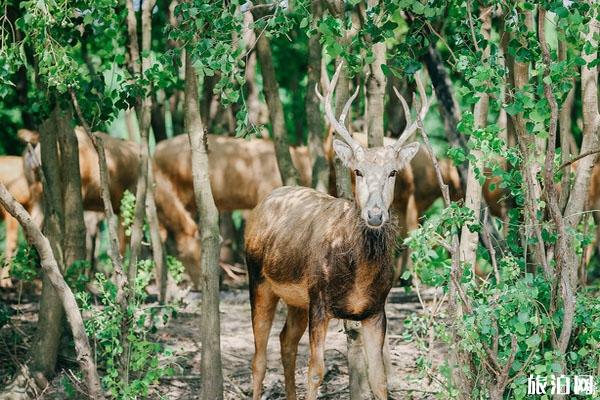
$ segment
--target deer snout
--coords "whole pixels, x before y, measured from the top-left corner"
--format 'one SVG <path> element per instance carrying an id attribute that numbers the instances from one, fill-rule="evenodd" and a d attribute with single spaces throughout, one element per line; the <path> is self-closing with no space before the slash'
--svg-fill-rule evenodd
<path id="1" fill-rule="evenodd" d="M 377 227 L 381 226 L 384 221 L 383 211 L 378 207 L 373 207 L 372 209 L 368 209 L 367 212 L 367 221 L 370 226 Z"/>

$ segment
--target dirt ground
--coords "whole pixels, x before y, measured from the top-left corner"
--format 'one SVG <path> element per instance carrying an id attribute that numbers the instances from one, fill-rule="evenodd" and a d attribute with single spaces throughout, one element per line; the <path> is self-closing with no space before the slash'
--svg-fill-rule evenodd
<path id="1" fill-rule="evenodd" d="M 201 381 L 200 372 L 200 349 L 199 334 L 201 293 L 191 292 L 184 299 L 183 308 L 171 322 L 156 333 L 156 339 L 172 350 L 175 356 L 175 376 L 162 378 L 150 398 L 179 399 L 198 399 Z M 247 289 L 229 289 L 221 291 L 221 341 L 225 394 L 225 399 L 246 399 L 251 395 L 251 361 L 254 349 Z M 405 294 L 403 289 L 394 287 L 388 301 L 387 310 L 391 357 L 393 366 L 390 399 L 433 399 L 440 388 L 419 375 L 416 365 L 418 352 L 415 344 L 402 339 L 403 323 L 407 316 L 420 310 L 416 296 Z M 0 390 L 9 380 L 8 372 L 25 356 L 34 332 L 37 313 L 37 303 L 34 298 L 23 298 L 16 304 L 17 296 L 0 293 L 0 300 L 18 311 L 9 324 L 0 330 Z M 346 361 L 346 341 L 342 321 L 334 320 L 329 327 L 325 353 L 326 373 L 319 397 L 323 399 L 348 399 L 348 371 Z M 269 344 L 267 373 L 264 384 L 263 399 L 277 400 L 284 399 L 283 371 L 279 353 L 279 333 L 285 321 L 285 306 L 280 303 L 271 334 Z M 65 399 L 61 380 L 70 375 L 69 368 L 76 368 L 73 357 L 61 355 L 59 362 L 60 374 L 52 381 L 51 386 L 38 398 L 43 399 Z M 304 398 L 306 387 L 307 364 L 309 352 L 307 332 L 300 342 L 296 374 L 298 398 Z M 446 351 L 442 345 L 435 345 L 433 364 L 439 366 L 445 357 Z M 18 343 L 14 341 L 15 329 L 23 340 Z"/>

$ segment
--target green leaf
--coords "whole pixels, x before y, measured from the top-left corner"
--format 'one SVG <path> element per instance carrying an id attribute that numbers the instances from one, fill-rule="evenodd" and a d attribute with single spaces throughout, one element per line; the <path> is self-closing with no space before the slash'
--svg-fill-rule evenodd
<path id="1" fill-rule="evenodd" d="M 505 110 L 509 115 L 513 116 L 523 111 L 523 108 L 521 103 L 515 102 L 505 106 Z"/>
<path id="2" fill-rule="evenodd" d="M 526 343 L 529 348 L 533 348 L 538 346 L 541 342 L 541 337 L 537 334 L 535 334 L 533 335 L 527 339 L 526 338 Z"/>
<path id="3" fill-rule="evenodd" d="M 567 8 L 563 6 L 560 6 L 553 10 L 560 18 L 566 18 L 569 14 L 569 12 Z"/>

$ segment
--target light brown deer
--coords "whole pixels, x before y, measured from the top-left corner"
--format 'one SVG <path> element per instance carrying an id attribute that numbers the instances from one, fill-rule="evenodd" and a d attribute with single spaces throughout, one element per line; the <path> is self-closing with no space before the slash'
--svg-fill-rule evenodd
<path id="1" fill-rule="evenodd" d="M 273 141 L 263 139 L 248 140 L 224 136 L 208 135 L 208 147 L 211 186 L 216 205 L 220 212 L 254 208 L 258 202 L 275 188 L 282 185 L 276 158 Z M 195 205 L 191 171 L 191 161 L 189 140 L 185 134 L 158 143 L 154 154 L 155 170 L 159 170 L 172 183 L 177 195 L 189 211 L 195 214 Z M 306 146 L 289 147 L 293 162 L 300 173 L 300 185 L 309 186 L 311 182 L 311 168 Z"/>
<path id="2" fill-rule="evenodd" d="M 280 336 L 287 399 L 296 399 L 294 373 L 298 343 L 308 324 L 309 329 L 310 351 L 307 400 L 315 400 L 324 375 L 324 344 L 329 321 L 334 317 L 362 321 L 364 343 L 368 364 L 368 375 L 372 390 L 377 399 L 387 399 L 387 386 L 383 357 L 383 350 L 386 328 L 385 301 L 392 284 L 392 260 L 396 231 L 391 206 L 393 201 L 396 175 L 406 167 L 419 149 L 418 143 L 401 146 L 417 128 L 417 122 L 409 124 L 399 139 L 391 146 L 365 148 L 352 138 L 344 125 L 344 120 L 357 91 L 347 102 L 338 121 L 331 106 L 332 97 L 341 69 L 339 65 L 324 96 L 317 92 L 324 105 L 326 117 L 345 142 L 335 139 L 333 144 L 334 151 L 355 176 L 354 201 L 335 198 L 308 188 L 284 187 L 275 190 L 254 208 L 247 222 L 245 238 L 255 350 L 252 366 L 253 374 L 253 399 L 259 400 L 266 369 L 267 342 L 278 300 L 282 299 L 288 306 L 287 320 Z M 429 106 L 422 84 L 417 80 L 422 103 L 417 118 L 423 119 Z"/>
<path id="3" fill-rule="evenodd" d="M 117 213 L 124 191 L 128 190 L 134 193 L 137 182 L 139 159 L 138 145 L 131 141 L 115 138 L 104 133 L 98 132 L 102 139 L 106 150 L 107 166 L 109 177 L 109 188 L 113 207 Z M 84 210 L 104 212 L 104 208 L 101 196 L 100 175 L 98 157 L 92 142 L 82 127 L 76 127 L 75 131 L 78 143 L 83 203 Z M 30 143 L 34 146 L 39 160 L 39 133 L 21 128 L 18 133 L 19 137 L 26 142 Z M 26 175 L 31 184 L 39 184 L 35 173 L 30 169 L 38 163 L 29 161 L 30 154 L 25 154 Z"/>
<path id="4" fill-rule="evenodd" d="M 258 202 L 274 189 L 282 185 L 273 142 L 265 139 L 256 139 L 248 140 L 223 136 L 208 135 L 209 170 L 212 192 L 217 208 L 221 211 L 229 211 L 254 208 Z M 155 194 L 159 219 L 174 240 L 178 256 L 184 265 L 193 282 L 197 282 L 199 275 L 200 247 L 195 220 L 196 210 L 191 171 L 191 155 L 188 135 L 180 135 L 158 143 L 154 155 L 154 173 L 156 184 Z M 290 147 L 292 159 L 300 174 L 302 185 L 310 186 L 311 174 L 311 166 L 306 147 Z"/>
<path id="5" fill-rule="evenodd" d="M 39 208 L 39 195 L 40 189 L 39 185 L 34 187 L 30 188 L 24 173 L 22 158 L 17 156 L 0 156 L 0 180 L 7 188 L 11 194 L 32 216 L 35 220 L 39 222 L 41 215 Z M 0 217 L 5 223 L 5 245 L 3 263 L 0 267 L 0 287 L 8 287 L 12 286 L 9 274 L 9 264 L 17 245 L 18 233 L 19 225 L 17 220 L 0 207 Z"/>

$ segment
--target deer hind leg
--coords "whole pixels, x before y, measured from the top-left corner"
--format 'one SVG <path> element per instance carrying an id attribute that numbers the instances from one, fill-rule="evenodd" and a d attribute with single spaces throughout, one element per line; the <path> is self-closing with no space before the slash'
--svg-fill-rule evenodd
<path id="1" fill-rule="evenodd" d="M 8 288 L 12 286 L 10 275 L 10 266 L 13 254 L 17 246 L 19 224 L 16 219 L 7 213 L 6 212 L 5 223 L 6 230 L 5 251 L 3 265 L 0 266 L 0 287 Z"/>
<path id="2" fill-rule="evenodd" d="M 300 340 L 306 329 L 308 321 L 308 315 L 306 310 L 292 306 L 288 306 L 287 318 L 284 326 L 280 334 L 281 354 L 284 371 L 286 396 L 287 400 L 296 400 L 295 370 L 298 345 Z"/>
<path id="3" fill-rule="evenodd" d="M 326 315 L 322 306 L 311 304 L 309 312 L 310 358 L 308 372 L 308 387 L 307 400 L 316 400 L 319 386 L 322 382 L 324 374 L 324 352 L 325 342 L 329 319 Z"/>
<path id="4" fill-rule="evenodd" d="M 252 364 L 253 388 L 253 400 L 260 400 L 262 388 L 262 383 L 265 377 L 267 361 L 267 349 L 268 339 L 276 308 L 279 299 L 272 291 L 267 283 L 263 281 L 254 288 L 251 282 L 251 300 L 252 322 L 255 346 L 255 352 Z"/>
<path id="5" fill-rule="evenodd" d="M 384 348 L 386 328 L 386 320 L 385 313 L 382 312 L 362 321 L 363 333 L 363 342 L 367 358 L 368 372 L 368 378 L 373 394 L 377 400 L 387 400 L 387 385 L 384 356 Z"/>

